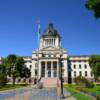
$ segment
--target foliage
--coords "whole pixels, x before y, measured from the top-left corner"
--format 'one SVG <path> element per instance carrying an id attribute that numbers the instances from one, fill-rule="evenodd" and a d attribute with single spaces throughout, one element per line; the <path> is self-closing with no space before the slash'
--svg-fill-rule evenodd
<path id="1" fill-rule="evenodd" d="M 0 87 L 6 85 L 7 82 L 7 78 L 4 74 L 0 74 Z"/>
<path id="2" fill-rule="evenodd" d="M 85 3 L 86 8 L 93 11 L 94 12 L 94 16 L 97 18 L 100 18 L 100 0 L 87 0 L 86 5 Z"/>
<path id="3" fill-rule="evenodd" d="M 29 85 L 27 84 L 17 84 L 13 85 L 11 84 L 7 84 L 4 86 L 0 87 L 0 91 L 8 90 L 12 89 L 25 87 Z"/>
<path id="4" fill-rule="evenodd" d="M 100 95 L 97 95 L 96 98 L 96 100 L 100 100 Z"/>
<path id="5" fill-rule="evenodd" d="M 95 80 L 97 80 L 100 76 L 100 55 L 92 55 L 89 60 L 89 63 L 92 70 L 92 72 L 94 76 Z"/>
<path id="6" fill-rule="evenodd" d="M 84 77 L 80 76 L 79 76 L 75 78 L 74 79 L 74 80 L 77 85 L 89 88 L 95 87 L 93 86 L 95 85 Z"/>
<path id="7" fill-rule="evenodd" d="M 13 78 L 13 84 L 15 84 L 15 81 L 16 77 L 22 77 L 20 78 L 26 77 L 24 78 L 30 77 L 30 71 L 25 65 L 25 63 L 22 57 L 19 57 L 14 54 L 12 54 L 8 55 L 5 59 L 4 57 L 3 61 L 4 66 L 6 66 L 7 71 L 6 69 L 7 73 L 8 76 Z"/>
<path id="8" fill-rule="evenodd" d="M 16 68 L 18 72 L 20 77 L 23 78 L 25 77 L 26 78 L 30 77 L 30 69 L 29 69 L 25 66 L 25 62 L 22 57 L 18 57 L 16 63 Z"/>
<path id="9" fill-rule="evenodd" d="M 7 82 L 6 69 L 6 67 L 5 66 L 1 64 L 0 67 L 0 86 L 2 86 L 6 84 Z"/>

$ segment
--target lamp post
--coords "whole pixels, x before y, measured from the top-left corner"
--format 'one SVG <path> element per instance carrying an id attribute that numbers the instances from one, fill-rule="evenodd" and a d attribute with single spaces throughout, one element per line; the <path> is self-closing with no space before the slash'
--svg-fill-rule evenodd
<path id="1" fill-rule="evenodd" d="M 61 83 L 60 81 L 61 85 L 61 89 L 60 98 L 64 99 L 62 98 L 64 98 L 63 87 L 63 83 L 62 70 L 62 53 L 60 56 L 60 79 Z"/>

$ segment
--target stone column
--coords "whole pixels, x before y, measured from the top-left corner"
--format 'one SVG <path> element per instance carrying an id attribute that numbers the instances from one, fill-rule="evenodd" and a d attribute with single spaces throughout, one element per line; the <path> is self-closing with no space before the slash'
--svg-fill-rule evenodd
<path id="1" fill-rule="evenodd" d="M 57 76 L 59 79 L 59 61 L 57 61 Z"/>
<path id="2" fill-rule="evenodd" d="M 40 68 L 38 70 L 39 74 L 39 79 L 41 75 L 41 62 L 39 61 L 38 67 Z"/>
<path id="3" fill-rule="evenodd" d="M 54 77 L 53 74 L 53 61 L 51 61 L 51 77 L 53 78 Z"/>
<path id="4" fill-rule="evenodd" d="M 54 39 L 52 39 L 53 47 L 54 45 Z"/>
<path id="5" fill-rule="evenodd" d="M 45 79 L 47 76 L 47 61 L 45 61 Z"/>

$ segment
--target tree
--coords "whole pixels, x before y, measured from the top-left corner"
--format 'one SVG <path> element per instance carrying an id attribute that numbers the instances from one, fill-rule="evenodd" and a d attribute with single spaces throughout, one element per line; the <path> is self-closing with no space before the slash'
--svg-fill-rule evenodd
<path id="1" fill-rule="evenodd" d="M 18 57 L 17 59 L 16 66 L 17 69 L 20 77 L 22 78 L 26 78 L 30 77 L 30 73 L 31 75 L 30 70 L 31 69 L 29 69 L 25 66 L 25 62 L 23 58 L 22 57 Z"/>
<path id="2" fill-rule="evenodd" d="M 13 84 L 15 84 L 15 80 L 18 75 L 18 73 L 16 69 L 16 65 L 17 57 L 15 54 L 12 54 L 8 55 L 4 62 L 5 62 L 6 65 L 5 65 L 7 68 L 7 73 L 11 78 L 12 76 L 13 82 Z"/>
<path id="3" fill-rule="evenodd" d="M 100 0 L 87 0 L 86 4 L 85 5 L 87 9 L 93 11 L 94 15 L 96 18 L 100 18 Z"/>
<path id="4" fill-rule="evenodd" d="M 0 86 L 2 86 L 6 84 L 7 82 L 7 81 L 6 68 L 5 66 L 1 64 L 0 67 Z"/>
<path id="5" fill-rule="evenodd" d="M 8 55 L 3 61 L 3 63 L 7 68 L 7 75 L 11 77 L 12 77 L 13 81 L 13 84 L 15 84 L 15 79 L 18 77 L 22 77 L 20 78 L 26 77 L 24 78 L 30 77 L 30 71 L 25 65 L 25 63 L 22 57 L 19 57 L 14 54 L 12 54 Z"/>
<path id="6" fill-rule="evenodd" d="M 92 55 L 89 60 L 89 63 L 92 70 L 92 72 L 94 76 L 95 80 L 97 80 L 100 76 L 100 55 Z"/>

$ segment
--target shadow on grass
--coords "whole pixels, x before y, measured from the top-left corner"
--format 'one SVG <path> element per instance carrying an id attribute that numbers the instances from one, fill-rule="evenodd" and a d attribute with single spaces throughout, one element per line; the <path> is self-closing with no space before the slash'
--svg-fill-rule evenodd
<path id="1" fill-rule="evenodd" d="M 70 95 L 63 97 L 66 98 L 74 97 L 74 95 L 78 94 L 75 92 L 72 93 L 70 93 Z"/>

